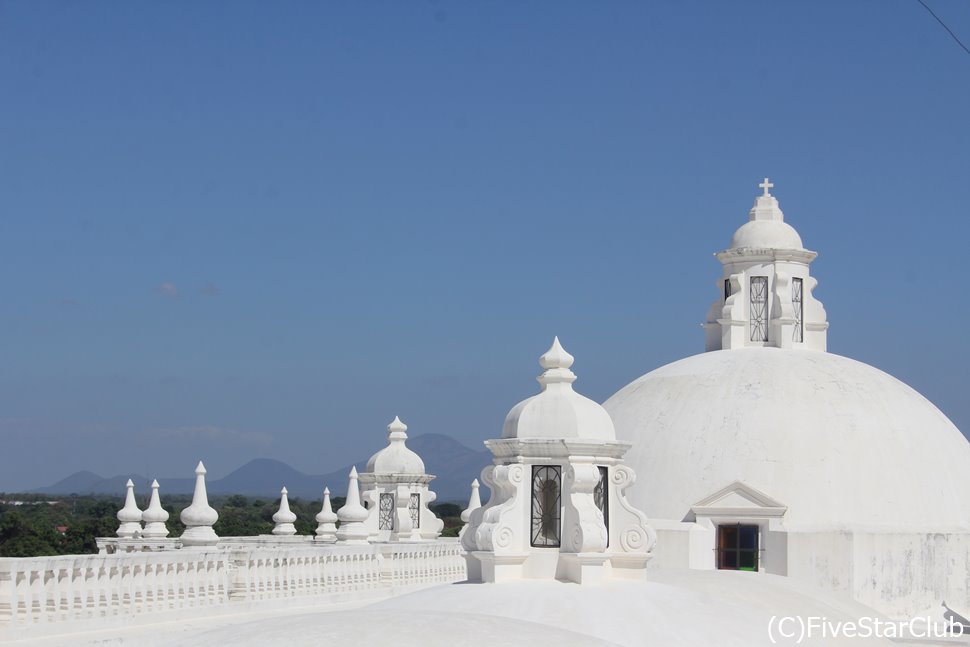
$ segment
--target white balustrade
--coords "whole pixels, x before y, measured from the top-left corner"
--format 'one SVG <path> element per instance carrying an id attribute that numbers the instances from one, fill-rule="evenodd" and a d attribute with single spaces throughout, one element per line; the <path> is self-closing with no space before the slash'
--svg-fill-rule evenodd
<path id="1" fill-rule="evenodd" d="M 391 543 L 347 546 L 315 543 L 274 545 L 265 541 L 254 542 L 243 538 L 229 538 L 218 547 L 147 552 L 118 552 L 109 554 L 0 559 L 0 639 L 34 634 L 33 627 L 45 626 L 44 634 L 67 632 L 78 626 L 118 626 L 133 617 L 192 611 L 196 616 L 232 612 L 234 604 L 256 604 L 260 601 L 307 597 L 332 597 L 335 601 L 392 593 L 421 586 L 464 580 L 466 576 L 464 554 L 458 541 L 445 539 L 424 543 Z"/>

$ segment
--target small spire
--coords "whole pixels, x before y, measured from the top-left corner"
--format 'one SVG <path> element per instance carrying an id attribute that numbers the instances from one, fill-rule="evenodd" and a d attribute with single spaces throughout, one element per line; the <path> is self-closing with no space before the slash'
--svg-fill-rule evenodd
<path id="1" fill-rule="evenodd" d="M 280 506 L 278 512 L 273 515 L 272 520 L 276 523 L 272 533 L 275 535 L 293 535 L 297 533 L 294 524 L 298 517 L 290 510 L 288 499 L 288 492 L 285 486 L 281 489 L 281 497 Z"/>
<path id="2" fill-rule="evenodd" d="M 461 512 L 460 519 L 466 524 L 467 524 L 473 511 L 481 507 L 481 503 L 479 491 L 480 487 L 479 481 L 476 479 L 471 482 L 471 492 L 467 508 Z"/>
<path id="3" fill-rule="evenodd" d="M 153 480 L 151 485 L 152 492 L 148 508 L 142 513 L 142 520 L 146 523 L 142 536 L 146 538 L 163 538 L 168 536 L 169 532 L 165 522 L 169 519 L 169 513 L 160 505 L 159 488 L 159 484 L 157 480 Z"/>
<path id="4" fill-rule="evenodd" d="M 407 436 L 406 431 L 408 427 L 402 422 L 397 415 L 387 428 L 389 433 L 388 437 L 390 441 L 399 440 L 406 440 Z"/>
<path id="5" fill-rule="evenodd" d="M 539 362 L 541 367 L 547 370 L 537 378 L 544 390 L 547 386 L 554 384 L 564 384 L 568 386 L 575 380 L 577 376 L 570 370 L 575 358 L 563 348 L 556 335 L 549 350 L 540 357 Z"/>
<path id="6" fill-rule="evenodd" d="M 574 357 L 563 348 L 557 336 L 555 336 L 552 344 L 549 350 L 541 356 L 539 362 L 542 367 L 546 369 L 553 369 L 562 368 L 567 369 L 571 367 L 574 361 Z"/>
<path id="7" fill-rule="evenodd" d="M 211 546 L 218 543 L 218 537 L 212 527 L 218 519 L 218 513 L 208 504 L 205 480 L 206 469 L 200 460 L 195 471 L 196 481 L 192 504 L 181 511 L 180 518 L 187 528 L 181 537 L 182 545 L 187 546 Z"/>
<path id="8" fill-rule="evenodd" d="M 368 510 L 361 505 L 357 471 L 355 465 L 351 470 L 349 477 L 348 490 L 345 503 L 336 514 L 341 524 L 337 531 L 338 540 L 343 543 L 360 544 L 367 543 L 369 532 L 363 523 L 369 516 Z"/>
<path id="9" fill-rule="evenodd" d="M 134 493 L 134 484 L 132 480 L 128 479 L 126 485 L 126 494 L 125 505 L 117 514 L 117 519 L 121 522 L 116 533 L 119 538 L 135 538 L 141 535 L 142 529 L 141 523 L 142 517 L 142 512 L 137 506 Z"/>
<path id="10" fill-rule="evenodd" d="M 338 515 L 333 511 L 330 496 L 330 490 L 326 486 L 323 492 L 323 499 L 321 512 L 316 515 L 315 520 L 319 523 L 315 532 L 317 541 L 331 543 L 336 541 L 336 523 L 338 520 Z"/>

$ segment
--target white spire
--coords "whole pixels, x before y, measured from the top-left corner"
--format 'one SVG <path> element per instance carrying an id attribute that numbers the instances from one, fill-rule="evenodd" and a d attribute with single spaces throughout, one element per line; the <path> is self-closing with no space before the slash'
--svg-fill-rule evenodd
<path id="1" fill-rule="evenodd" d="M 218 512 L 208 505 L 205 481 L 206 470 L 201 460 L 195 470 L 196 478 L 196 483 L 192 502 L 190 506 L 181 511 L 180 519 L 187 528 L 181 537 L 181 541 L 184 546 L 212 546 L 218 543 L 218 537 L 212 527 L 218 519 Z"/>
<path id="2" fill-rule="evenodd" d="M 471 514 L 473 511 L 481 507 L 481 503 L 479 491 L 480 485 L 478 480 L 474 479 L 471 484 L 471 492 L 467 508 L 460 513 L 460 518 L 463 523 L 464 524 L 459 532 L 459 540 L 468 526 Z"/>
<path id="3" fill-rule="evenodd" d="M 326 486 L 323 492 L 323 500 L 321 512 L 316 515 L 315 520 L 319 523 L 316 532 L 316 540 L 328 543 L 336 542 L 336 523 L 338 520 L 338 515 L 333 511 L 330 496 L 330 490 Z"/>
<path id="4" fill-rule="evenodd" d="M 141 536 L 148 538 L 163 538 L 168 536 L 169 532 L 165 523 L 169 518 L 169 513 L 160 505 L 159 488 L 159 484 L 157 480 L 153 480 L 151 485 L 152 492 L 148 508 L 142 514 L 142 519 L 145 523 L 145 528 Z"/>
<path id="5" fill-rule="evenodd" d="M 281 498 L 279 511 L 272 516 L 275 526 L 272 532 L 275 535 L 293 535 L 297 533 L 294 524 L 297 517 L 290 509 L 288 501 L 288 492 L 285 486 L 281 489 Z"/>
<path id="6" fill-rule="evenodd" d="M 368 518 L 368 511 L 360 504 L 360 499 L 357 468 L 353 466 L 349 476 L 348 491 L 345 503 L 336 514 L 341 524 L 336 533 L 339 541 L 343 543 L 358 544 L 365 544 L 370 533 L 364 526 L 363 522 Z"/>
<path id="7" fill-rule="evenodd" d="M 137 507 L 134 492 L 134 483 L 130 478 L 126 484 L 126 498 L 124 507 L 117 514 L 117 518 L 121 523 L 117 531 L 117 536 L 123 538 L 135 538 L 141 535 L 142 529 L 141 523 L 142 517 L 142 511 Z"/>
<path id="8" fill-rule="evenodd" d="M 544 390 L 550 385 L 557 384 L 562 384 L 571 389 L 570 384 L 576 380 L 576 375 L 570 370 L 575 358 L 563 348 L 556 335 L 549 350 L 540 357 L 539 362 L 541 367 L 547 370 L 537 378 Z"/>
<path id="9" fill-rule="evenodd" d="M 481 508 L 480 492 L 479 494 L 480 484 L 478 480 L 474 479 L 471 484 L 471 492 L 467 508 L 461 512 L 460 519 L 466 524 L 468 523 L 471 513 L 476 509 Z"/>
<path id="10" fill-rule="evenodd" d="M 394 420 L 387 427 L 389 433 L 388 434 L 389 441 L 393 441 L 397 440 L 402 441 L 407 439 L 407 434 L 405 433 L 408 427 L 400 420 L 399 416 L 395 416 Z"/>

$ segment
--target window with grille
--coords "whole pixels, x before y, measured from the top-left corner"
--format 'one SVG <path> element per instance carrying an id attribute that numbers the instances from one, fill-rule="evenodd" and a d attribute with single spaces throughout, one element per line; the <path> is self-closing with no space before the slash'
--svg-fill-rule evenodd
<path id="1" fill-rule="evenodd" d="M 420 494 L 416 493 L 411 493 L 408 507 L 412 526 L 412 528 L 416 529 L 420 527 Z"/>
<path id="2" fill-rule="evenodd" d="M 768 342 L 768 277 L 756 277 L 750 278 L 750 340 L 754 342 Z"/>
<path id="3" fill-rule="evenodd" d="M 532 547 L 560 547 L 561 538 L 561 466 L 553 466 L 535 465 L 532 470 L 531 541 Z"/>
<path id="4" fill-rule="evenodd" d="M 609 546 L 609 509 L 608 468 L 603 465 L 598 467 L 600 477 L 598 483 L 593 490 L 594 502 L 603 515 L 603 520 L 607 530 L 607 546 Z"/>
<path id="5" fill-rule="evenodd" d="M 717 568 L 723 570 L 759 571 L 759 527 L 755 525 L 732 524 L 718 526 L 717 545 Z"/>
<path id="6" fill-rule="evenodd" d="M 794 278 L 792 285 L 792 298 L 795 320 L 795 326 L 793 334 L 793 341 L 798 342 L 803 342 L 804 333 L 803 312 L 803 279 L 799 278 Z"/>
<path id="7" fill-rule="evenodd" d="M 395 504 L 394 499 L 394 494 L 390 493 L 381 493 L 379 500 L 379 530 L 393 530 L 393 516 Z"/>

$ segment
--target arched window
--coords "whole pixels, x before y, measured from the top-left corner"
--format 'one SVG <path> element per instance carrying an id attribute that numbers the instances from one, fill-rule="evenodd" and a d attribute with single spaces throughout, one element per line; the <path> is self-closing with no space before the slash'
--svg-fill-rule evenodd
<path id="1" fill-rule="evenodd" d="M 799 278 L 794 278 L 792 284 L 792 299 L 795 318 L 795 326 L 793 334 L 793 342 L 804 342 L 804 332 L 803 316 L 804 312 L 803 297 L 803 279 Z"/>
<path id="2" fill-rule="evenodd" d="M 768 342 L 768 278 L 764 276 L 753 276 L 750 280 L 750 341 L 755 342 Z"/>
<path id="3" fill-rule="evenodd" d="M 594 501 L 597 507 L 603 515 L 603 520 L 607 530 L 607 546 L 609 546 L 609 503 L 608 468 L 604 466 L 598 466 L 600 479 L 594 489 Z"/>
<path id="4" fill-rule="evenodd" d="M 532 468 L 532 475 L 531 546 L 536 547 L 545 547 L 556 548 L 560 547 L 561 525 L 561 466 L 537 465 Z"/>
<path id="5" fill-rule="evenodd" d="M 379 530 L 393 530 L 393 514 L 395 505 L 394 494 L 390 493 L 381 493 L 379 499 Z"/>
<path id="6" fill-rule="evenodd" d="M 411 493 L 408 507 L 412 528 L 420 528 L 420 494 L 416 493 Z"/>

